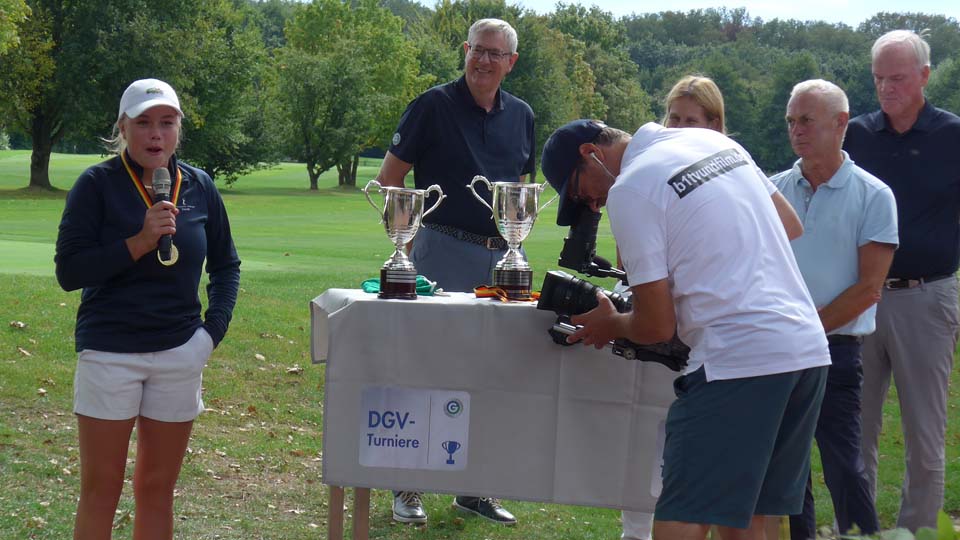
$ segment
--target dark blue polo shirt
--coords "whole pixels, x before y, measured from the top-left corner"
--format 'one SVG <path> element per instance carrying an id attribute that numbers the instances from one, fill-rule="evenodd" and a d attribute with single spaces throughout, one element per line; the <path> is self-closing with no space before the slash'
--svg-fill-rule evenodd
<path id="1" fill-rule="evenodd" d="M 176 204 L 179 209 L 173 241 L 180 255 L 174 266 L 161 266 L 154 250 L 134 262 L 124 240 L 141 231 L 147 207 L 118 156 L 90 167 L 81 174 L 67 196 L 56 243 L 55 263 L 56 277 L 65 291 L 83 288 L 75 330 L 76 351 L 87 349 L 123 353 L 155 352 L 176 347 L 188 341 L 200 325 L 204 326 L 216 345 L 223 339 L 230 323 L 239 288 L 240 260 L 236 252 L 225 207 L 212 179 L 203 171 L 172 158 L 169 167 L 174 178 L 178 169 L 182 172 L 182 184 Z M 202 318 L 198 289 L 205 263 L 209 279 L 207 289 L 208 307 Z M 130 159 L 131 167 L 139 177 L 144 170 Z"/>
<path id="2" fill-rule="evenodd" d="M 881 110 L 859 116 L 850 122 L 843 147 L 857 164 L 879 178 L 892 188 L 897 203 L 900 243 L 889 272 L 890 277 L 911 279 L 956 273 L 960 260 L 960 118 L 951 113 L 934 107 L 926 102 L 911 130 L 899 135 L 891 126 Z"/>
<path id="3" fill-rule="evenodd" d="M 520 176 L 533 173 L 535 166 L 534 115 L 529 105 L 520 99 L 499 89 L 494 106 L 489 113 L 477 105 L 469 91 L 465 78 L 431 88 L 412 101 L 403 114 L 389 150 L 398 158 L 413 165 L 415 188 L 422 189 L 437 183 L 447 197 L 435 211 L 425 218 L 424 222 L 447 225 L 485 236 L 499 236 L 490 210 L 477 201 L 466 187 L 476 175 L 482 175 L 490 181 L 519 181 Z M 476 190 L 489 204 L 492 198 L 486 187 L 478 183 Z M 425 205 L 432 205 L 437 196 L 432 195 Z"/>

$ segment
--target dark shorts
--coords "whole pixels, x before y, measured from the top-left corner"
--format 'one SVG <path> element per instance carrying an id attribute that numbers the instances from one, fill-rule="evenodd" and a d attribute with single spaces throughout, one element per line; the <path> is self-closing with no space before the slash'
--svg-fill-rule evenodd
<path id="1" fill-rule="evenodd" d="M 704 368 L 677 379 L 674 384 L 677 399 L 671 406 L 667 417 L 662 492 L 656 506 L 655 518 L 660 521 L 675 521 L 747 528 L 753 515 L 787 515 L 800 513 L 809 469 L 811 447 L 827 376 L 827 366 L 766 376 L 706 382 Z"/>

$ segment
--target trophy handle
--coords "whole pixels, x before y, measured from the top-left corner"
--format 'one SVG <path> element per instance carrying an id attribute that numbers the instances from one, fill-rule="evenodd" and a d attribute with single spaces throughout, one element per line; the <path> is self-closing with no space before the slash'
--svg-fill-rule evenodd
<path id="1" fill-rule="evenodd" d="M 362 190 L 367 200 L 372 207 L 377 211 L 382 223 L 383 222 L 384 210 L 378 207 L 374 202 L 370 196 L 368 192 L 370 185 L 376 185 L 379 192 L 382 190 L 382 185 L 375 179 L 370 180 Z"/>
<path id="2" fill-rule="evenodd" d="M 491 219 L 493 219 L 494 210 L 482 197 L 478 195 L 474 188 L 474 184 L 479 181 L 485 183 L 489 190 L 492 194 L 492 185 L 484 176 L 480 175 L 476 175 L 471 182 L 467 187 L 472 193 L 474 197 L 478 200 L 491 211 Z"/>
<path id="3" fill-rule="evenodd" d="M 438 193 L 438 198 L 436 202 L 427 210 L 422 214 L 421 218 L 425 217 L 435 210 L 446 196 L 442 191 L 438 184 L 433 184 L 427 188 L 424 192 L 424 199 L 428 198 L 430 192 L 434 191 Z"/>
<path id="4" fill-rule="evenodd" d="M 546 202 L 538 209 L 537 213 L 539 214 L 551 203 L 558 198 L 559 194 L 560 193 L 556 193 L 551 199 Z M 544 183 L 539 184 L 539 194 L 543 191 L 547 185 L 547 182 L 542 182 Z"/>

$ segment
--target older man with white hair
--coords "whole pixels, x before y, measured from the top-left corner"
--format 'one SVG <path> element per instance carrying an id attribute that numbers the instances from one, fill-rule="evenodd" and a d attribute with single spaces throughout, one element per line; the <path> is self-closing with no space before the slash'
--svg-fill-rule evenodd
<path id="1" fill-rule="evenodd" d="M 930 45 L 912 31 L 896 30 L 881 36 L 872 47 L 872 68 L 880 110 L 860 116 L 851 121 L 844 147 L 854 161 L 890 186 L 897 200 L 900 244 L 892 263 L 877 311 L 877 331 L 864 342 L 863 453 L 869 479 L 875 490 L 878 461 L 878 440 L 882 425 L 882 408 L 892 375 L 897 387 L 907 464 L 897 525 L 914 531 L 920 527 L 936 527 L 938 510 L 942 507 L 944 493 L 945 449 L 948 385 L 958 333 L 958 285 L 956 276 L 960 252 L 960 117 L 932 106 L 923 96 L 930 72 Z"/>
<path id="2" fill-rule="evenodd" d="M 875 330 L 875 307 L 898 242 L 895 200 L 892 191 L 881 181 L 855 164 L 841 148 L 849 118 L 849 105 L 845 93 L 833 83 L 820 79 L 801 82 L 794 87 L 786 110 L 786 122 L 791 145 L 799 158 L 791 169 L 774 176 L 771 180 L 792 205 L 803 223 L 805 233 L 791 242 L 798 265 L 815 304 L 828 339 L 831 362 L 815 435 L 819 447 L 825 480 L 832 498 L 837 524 L 842 534 L 856 526 L 864 535 L 877 532 L 879 524 L 860 449 L 861 434 L 860 413 L 862 378 L 861 344 L 863 337 Z M 808 478 L 802 513 L 790 517 L 792 540 L 816 539 L 816 521 L 811 482 Z"/>

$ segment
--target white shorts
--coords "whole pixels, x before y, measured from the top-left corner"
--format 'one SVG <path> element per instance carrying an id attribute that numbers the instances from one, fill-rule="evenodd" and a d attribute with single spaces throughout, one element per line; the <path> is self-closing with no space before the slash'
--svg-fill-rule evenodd
<path id="1" fill-rule="evenodd" d="M 204 409 L 201 394 L 203 369 L 213 349 L 212 339 L 204 328 L 200 327 L 186 343 L 172 349 L 149 353 L 117 353 L 86 349 L 80 350 L 74 383 L 74 413 L 104 420 L 123 420 L 141 416 L 163 422 L 182 422 L 194 420 Z"/>

